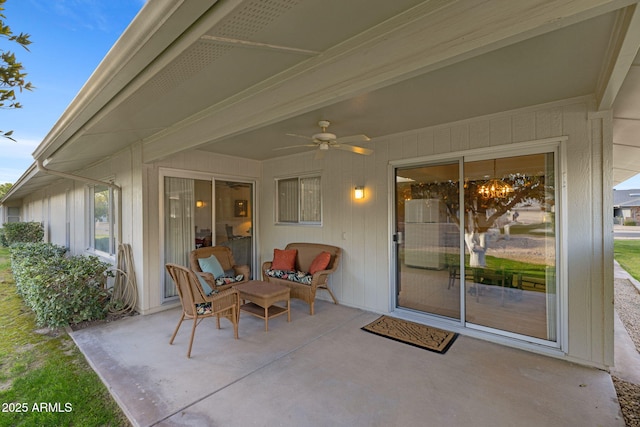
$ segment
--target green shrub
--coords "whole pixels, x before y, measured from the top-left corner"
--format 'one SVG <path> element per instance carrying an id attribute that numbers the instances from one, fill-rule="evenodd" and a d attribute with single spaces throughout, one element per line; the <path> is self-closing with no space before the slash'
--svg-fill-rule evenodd
<path id="1" fill-rule="evenodd" d="M 5 223 L 3 226 L 3 239 L 6 246 L 10 246 L 15 243 L 33 243 L 42 242 L 44 237 L 44 229 L 41 223 L 35 222 L 16 222 L 14 223 Z"/>
<path id="2" fill-rule="evenodd" d="M 86 321 L 105 318 L 108 299 L 108 294 L 104 288 L 105 273 L 110 265 L 93 256 L 86 257 L 82 256 L 65 257 L 66 248 L 48 243 L 25 243 L 12 245 L 11 250 L 12 269 L 18 292 L 36 315 L 36 320 L 39 325 L 56 328 L 70 324 L 75 324 Z"/>
<path id="3" fill-rule="evenodd" d="M 625 219 L 624 221 L 624 225 L 627 226 L 636 226 L 637 224 L 635 220 L 633 219 Z"/>
<path id="4" fill-rule="evenodd" d="M 10 250 L 12 271 L 15 280 L 18 293 L 23 296 L 23 288 L 31 285 L 34 276 L 43 268 L 42 264 L 47 260 L 63 258 L 67 248 L 47 243 L 17 243 L 12 245 Z"/>

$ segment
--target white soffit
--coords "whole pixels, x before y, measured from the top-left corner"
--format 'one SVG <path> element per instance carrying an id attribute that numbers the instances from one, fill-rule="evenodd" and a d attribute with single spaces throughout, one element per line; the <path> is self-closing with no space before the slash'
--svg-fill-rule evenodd
<path id="1" fill-rule="evenodd" d="M 598 76 L 618 9 L 634 2 L 595 0 L 580 2 L 559 0 L 554 3 L 506 2 L 491 1 L 477 4 L 465 1 L 371 0 L 230 0 L 222 2 L 180 3 L 171 22 L 184 25 L 185 31 L 174 40 L 164 40 L 167 47 L 152 60 L 135 79 L 128 74 L 108 75 L 110 87 L 122 79 L 123 89 L 102 105 L 105 95 L 96 84 L 95 104 L 77 105 L 79 112 L 65 111 L 65 130 L 52 146 L 57 149 L 49 167 L 69 171 L 84 167 L 139 142 L 145 161 L 154 161 L 187 149 L 203 149 L 237 156 L 261 159 L 273 157 L 273 148 L 292 144 L 281 136 L 286 132 L 309 133 L 319 118 L 332 119 L 332 130 L 341 135 L 364 133 L 379 136 L 465 118 L 575 96 L 596 93 Z M 135 61 L 152 52 L 141 48 Z M 175 34 L 163 28 L 163 35 Z"/>
<path id="2" fill-rule="evenodd" d="M 613 168 L 613 184 L 616 185 L 640 173 L 640 59 L 636 56 L 615 101 L 613 109 Z"/>
<path id="3" fill-rule="evenodd" d="M 326 108 L 336 102 L 350 102 L 349 97 L 367 96 L 372 91 L 415 76 L 442 68 L 447 65 L 480 55 L 548 31 L 550 25 L 557 29 L 572 23 L 580 22 L 579 15 L 591 14 L 596 17 L 604 5 L 580 11 L 574 6 L 557 6 L 543 11 L 544 6 L 533 15 L 515 11 L 520 7 L 528 10 L 532 6 L 517 2 L 509 3 L 509 8 L 503 10 L 494 2 L 483 7 L 464 2 L 445 2 L 440 9 L 434 6 L 438 2 L 425 2 L 434 9 L 393 19 L 393 26 L 385 24 L 372 33 L 361 34 L 332 48 L 328 51 L 252 88 L 207 109 L 183 123 L 179 123 L 144 142 L 144 161 L 151 161 L 173 154 L 176 148 L 172 141 L 178 136 L 187 142 L 181 148 L 200 148 L 209 143 L 235 136 L 303 114 Z M 602 39 L 590 45 L 580 36 L 590 36 L 588 32 L 577 37 L 574 49 L 586 55 L 581 58 L 588 63 L 601 52 L 597 47 L 609 44 L 609 32 L 605 31 Z M 561 75 L 549 79 L 552 85 L 571 84 L 582 77 L 583 66 L 579 62 Z M 525 71 L 518 76 L 524 84 L 506 90 L 505 95 L 517 98 L 528 85 Z M 384 115 L 386 123 L 394 124 L 393 115 Z M 592 82 L 588 92 L 594 93 L 597 82 Z M 574 76 L 565 82 L 564 74 Z M 342 118 L 324 116 L 334 121 Z M 496 95 L 484 99 L 492 102 Z M 458 98 L 466 102 L 462 93 Z M 586 67 L 588 74 L 594 70 Z M 525 103 L 524 94 L 520 99 Z"/>
<path id="4" fill-rule="evenodd" d="M 319 119 L 328 119 L 332 121 L 331 131 L 341 135 L 364 133 L 373 138 L 494 113 L 586 95 L 593 94 L 598 80 L 602 59 L 606 53 L 608 36 L 615 22 L 615 14 L 609 14 L 546 34 L 425 74 L 249 132 L 203 145 L 198 149 L 230 155 L 239 155 L 243 146 L 252 148 L 241 155 L 260 160 L 301 152 L 306 148 L 293 149 L 286 152 L 273 150 L 280 147 L 300 143 L 295 139 L 285 137 L 285 133 L 312 134 Z"/>

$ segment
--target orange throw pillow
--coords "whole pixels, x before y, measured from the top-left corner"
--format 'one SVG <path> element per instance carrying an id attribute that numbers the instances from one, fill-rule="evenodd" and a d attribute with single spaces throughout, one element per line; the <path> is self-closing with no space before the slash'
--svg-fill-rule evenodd
<path id="1" fill-rule="evenodd" d="M 331 256 L 329 252 L 324 251 L 317 255 L 312 263 L 309 269 L 309 273 L 313 275 L 317 272 L 326 269 L 329 264 Z"/>
<path id="2" fill-rule="evenodd" d="M 295 261 L 297 254 L 297 249 L 283 250 L 278 249 L 274 249 L 274 258 L 272 262 L 271 269 L 276 270 L 282 270 L 291 271 L 295 270 Z"/>

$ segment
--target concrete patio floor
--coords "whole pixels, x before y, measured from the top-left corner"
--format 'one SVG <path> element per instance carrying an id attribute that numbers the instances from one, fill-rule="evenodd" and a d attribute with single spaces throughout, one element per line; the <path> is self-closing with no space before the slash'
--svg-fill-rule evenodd
<path id="1" fill-rule="evenodd" d="M 186 358 L 191 322 L 184 323 L 173 345 L 167 344 L 179 317 L 178 308 L 146 316 L 137 316 L 73 332 L 72 337 L 135 426 L 413 426 L 625 426 L 610 373 L 460 335 L 445 355 L 438 354 L 364 332 L 360 328 L 378 318 L 378 314 L 321 301 L 316 301 L 316 314 L 310 317 L 307 304 L 293 300 L 291 324 L 281 316 L 269 322 L 269 332 L 264 332 L 264 321 L 246 314 L 241 315 L 239 340 L 234 340 L 232 325 L 223 318 L 221 331 L 216 329 L 214 319 L 206 319 L 197 328 L 191 360 Z"/>

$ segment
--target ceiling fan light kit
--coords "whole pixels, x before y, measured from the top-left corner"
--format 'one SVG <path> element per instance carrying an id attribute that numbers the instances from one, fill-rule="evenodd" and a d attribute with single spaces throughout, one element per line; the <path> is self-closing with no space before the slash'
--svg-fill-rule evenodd
<path id="1" fill-rule="evenodd" d="M 313 141 L 326 142 L 335 141 L 337 138 L 335 134 L 324 132 L 316 134 L 315 133 L 312 137 Z"/>
<path id="2" fill-rule="evenodd" d="M 363 134 L 357 135 L 353 135 L 341 138 L 332 133 L 327 132 L 327 128 L 331 125 L 328 120 L 320 120 L 317 125 L 321 128 L 321 132 L 315 134 L 310 137 L 296 134 L 285 134 L 288 136 L 303 138 L 311 141 L 313 143 L 307 144 L 276 148 L 278 150 L 301 147 L 313 147 L 323 152 L 333 149 L 337 149 L 363 155 L 370 155 L 374 150 L 345 144 L 370 141 L 369 137 Z M 315 158 L 320 160 L 323 156 L 318 153 Z"/>

